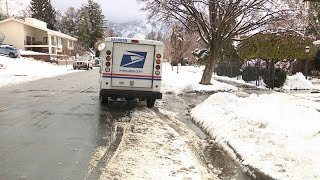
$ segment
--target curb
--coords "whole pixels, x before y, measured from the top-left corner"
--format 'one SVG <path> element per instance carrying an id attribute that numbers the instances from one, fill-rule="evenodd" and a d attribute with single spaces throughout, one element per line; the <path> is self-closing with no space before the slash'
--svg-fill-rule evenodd
<path id="1" fill-rule="evenodd" d="M 244 173 L 254 180 L 275 180 L 275 178 L 272 178 L 270 175 L 266 174 L 258 169 L 249 165 L 245 165 L 241 163 L 244 161 L 242 157 L 229 143 L 224 141 L 222 146 L 219 145 L 219 147 L 221 147 L 229 156 L 231 158 L 235 161 L 235 163 L 239 164 L 240 167 L 242 167 Z M 194 118 L 192 116 L 191 118 L 192 122 L 193 122 L 201 128 L 204 132 L 208 134 L 208 136 L 214 140 L 215 139 L 207 130 L 207 129 L 202 126 L 202 124 L 196 122 Z M 233 156 L 229 154 L 231 153 L 235 155 L 234 158 Z"/>

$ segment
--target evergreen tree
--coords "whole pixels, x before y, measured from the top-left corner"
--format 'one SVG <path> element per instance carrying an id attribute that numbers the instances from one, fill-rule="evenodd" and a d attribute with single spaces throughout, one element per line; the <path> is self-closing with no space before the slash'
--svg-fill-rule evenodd
<path id="1" fill-rule="evenodd" d="M 305 51 L 305 46 L 312 44 L 312 39 L 305 37 L 298 33 L 294 32 L 280 32 L 276 34 L 270 33 L 260 34 L 241 42 L 238 47 L 238 51 L 241 58 L 246 59 L 252 59 L 277 60 L 296 60 L 294 59 L 301 60 L 305 60 L 306 56 Z M 312 56 L 314 52 L 314 48 L 311 47 L 310 52 Z"/>
<path id="2" fill-rule="evenodd" d="M 7 18 L 5 14 L 1 9 L 0 7 L 0 21 L 6 19 Z"/>
<path id="3" fill-rule="evenodd" d="M 30 8 L 31 10 L 31 14 L 32 18 L 33 18 L 46 22 L 49 29 L 55 30 L 56 18 L 56 13 L 51 3 L 51 0 L 31 0 L 30 4 L 31 4 Z"/>
<path id="4" fill-rule="evenodd" d="M 84 6 L 86 8 L 89 20 L 89 23 L 91 27 L 91 30 L 89 42 L 89 47 L 93 47 L 96 41 L 103 38 L 104 34 L 104 18 L 105 18 L 102 12 L 102 10 L 100 4 L 97 3 L 92 0 L 88 0 L 88 4 Z"/>
<path id="5" fill-rule="evenodd" d="M 316 70 L 319 71 L 320 71 L 320 50 L 318 50 L 316 54 L 314 63 L 315 67 Z"/>
<path id="6" fill-rule="evenodd" d="M 0 21 L 4 19 L 5 19 L 5 17 L 0 11 Z"/>
<path id="7" fill-rule="evenodd" d="M 84 8 L 86 7 L 82 7 L 80 10 L 79 23 L 78 37 L 79 42 L 83 44 L 83 46 L 90 47 L 90 42 L 91 36 L 90 38 L 91 26 L 88 11 Z"/>
<path id="8" fill-rule="evenodd" d="M 66 11 L 61 17 L 60 27 L 59 30 L 64 33 L 73 36 L 75 36 L 81 25 L 78 21 L 80 17 L 79 18 L 80 11 L 71 6 Z"/>

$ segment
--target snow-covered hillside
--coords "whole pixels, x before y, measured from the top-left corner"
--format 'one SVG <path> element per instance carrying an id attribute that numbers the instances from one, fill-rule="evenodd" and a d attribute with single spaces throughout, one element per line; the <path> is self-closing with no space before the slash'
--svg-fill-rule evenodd
<path id="1" fill-rule="evenodd" d="M 108 26 L 115 32 L 117 36 L 122 37 L 138 38 L 143 39 L 145 38 L 147 33 L 150 31 L 151 31 L 151 26 L 146 23 L 147 22 L 141 21 L 130 21 L 132 22 L 121 23 L 111 22 L 110 21 Z"/>
<path id="2" fill-rule="evenodd" d="M 144 21 L 131 21 L 124 23 L 110 22 L 108 23 L 108 27 L 112 29 L 116 34 L 117 36 L 122 37 L 137 38 L 141 39 L 145 39 L 148 33 L 152 32 L 150 31 L 159 32 L 166 32 L 166 28 L 167 30 L 169 27 L 162 24 L 153 25 L 153 24 L 148 22 L 147 20 L 142 20 Z"/>

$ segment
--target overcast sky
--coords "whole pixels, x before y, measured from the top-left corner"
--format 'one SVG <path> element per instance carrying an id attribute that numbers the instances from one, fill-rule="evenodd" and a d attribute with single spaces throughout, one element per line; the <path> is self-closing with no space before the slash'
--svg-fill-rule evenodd
<path id="1" fill-rule="evenodd" d="M 145 14 L 139 11 L 140 7 L 138 4 L 136 0 L 94 0 L 99 3 L 100 3 L 104 14 L 106 17 L 108 21 L 117 22 L 125 22 L 135 20 L 140 20 L 145 19 Z M 70 6 L 74 6 L 75 8 L 79 8 L 82 4 L 87 2 L 87 0 L 51 0 L 53 6 L 59 10 L 64 11 Z"/>

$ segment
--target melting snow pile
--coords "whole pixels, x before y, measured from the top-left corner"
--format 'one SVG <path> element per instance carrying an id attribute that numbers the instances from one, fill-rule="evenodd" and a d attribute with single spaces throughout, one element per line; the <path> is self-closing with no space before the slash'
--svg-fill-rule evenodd
<path id="1" fill-rule="evenodd" d="M 213 175 L 209 174 L 205 167 L 201 165 L 193 153 L 188 147 L 188 145 L 176 131 L 156 116 L 157 115 L 147 109 L 143 109 L 132 113 L 131 122 L 126 129 L 121 142 L 117 150 L 110 160 L 107 165 L 102 171 L 101 180 L 108 179 L 195 179 L 218 179 Z"/>
<path id="2" fill-rule="evenodd" d="M 302 73 L 298 73 L 292 76 L 288 76 L 286 81 L 283 87 L 283 89 L 288 90 L 312 90 L 319 89 L 314 85 L 313 85 L 311 81 L 307 80 L 306 80 L 305 76 Z"/>
<path id="3" fill-rule="evenodd" d="M 0 69 L 0 87 L 35 80 L 43 78 L 51 77 L 55 76 L 69 73 L 74 72 L 78 72 L 73 70 L 72 71 L 72 66 L 67 67 L 63 66 L 59 66 L 48 63 L 41 61 L 34 60 L 22 58 L 10 58 L 2 56 L 0 56 L 0 64 L 2 64 L 5 68 Z"/>
<path id="4" fill-rule="evenodd" d="M 163 89 L 161 89 L 165 92 L 172 92 L 176 94 L 192 92 L 202 93 L 211 92 L 228 91 L 237 90 L 237 88 L 233 86 L 229 85 L 225 83 L 221 83 L 217 81 L 212 79 L 211 81 L 212 85 L 203 85 L 199 84 L 200 81 L 202 76 L 203 70 L 202 68 L 191 66 L 179 66 L 179 73 L 177 73 L 177 67 L 175 66 L 173 71 L 172 72 L 172 67 L 170 64 L 166 63 L 163 66 L 163 73 L 162 77 L 163 81 Z"/>
<path id="5" fill-rule="evenodd" d="M 263 172 L 270 175 L 276 179 L 320 179 L 320 173 L 320 112 L 311 107 L 304 106 L 299 102 L 293 100 L 292 97 L 278 94 L 260 95 L 252 95 L 246 98 L 241 98 L 229 93 L 218 93 L 211 96 L 200 105 L 193 109 L 191 113 L 195 121 L 203 127 L 220 144 L 225 148 L 227 143 L 241 155 L 244 165 L 249 165 L 259 169 Z"/>

